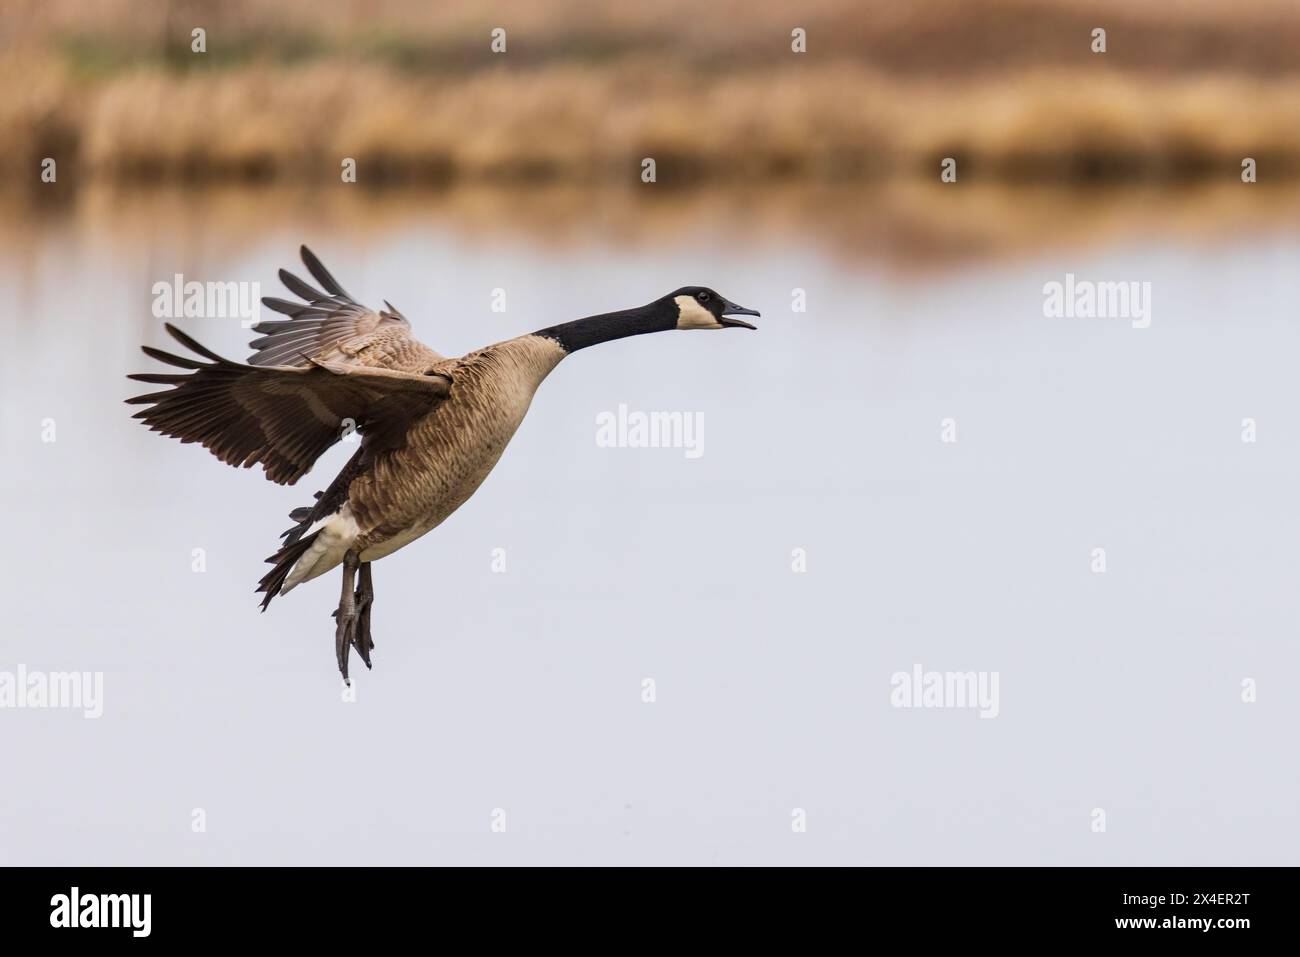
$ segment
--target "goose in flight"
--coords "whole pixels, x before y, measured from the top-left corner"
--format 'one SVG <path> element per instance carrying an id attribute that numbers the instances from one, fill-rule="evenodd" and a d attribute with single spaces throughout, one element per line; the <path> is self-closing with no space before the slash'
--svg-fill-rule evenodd
<path id="1" fill-rule="evenodd" d="M 363 438 L 356 452 L 313 503 L 290 512 L 294 522 L 256 590 L 264 593 L 263 611 L 274 597 L 342 565 L 342 585 L 335 629 L 335 657 L 345 683 L 351 648 L 371 667 L 370 616 L 374 598 L 371 564 L 437 527 L 475 492 L 494 466 L 522 420 L 539 385 L 566 355 L 602 342 L 673 329 L 756 328 L 738 316 L 759 316 L 705 287 L 685 286 L 647 305 L 570 321 L 491 345 L 458 358 L 445 358 L 413 338 L 409 321 L 387 302 L 379 311 L 361 305 L 347 293 L 305 245 L 300 256 L 321 290 L 282 269 L 278 275 L 301 302 L 265 297 L 262 304 L 288 318 L 259 323 L 248 364 L 227 360 L 168 323 L 165 329 L 194 356 L 182 356 L 145 346 L 145 354 L 184 372 L 134 374 L 128 378 L 168 388 L 125 400 L 146 407 L 134 415 L 153 431 L 203 446 L 226 463 L 247 468 L 259 463 L 270 481 L 295 484 L 325 451 L 354 429 Z"/>

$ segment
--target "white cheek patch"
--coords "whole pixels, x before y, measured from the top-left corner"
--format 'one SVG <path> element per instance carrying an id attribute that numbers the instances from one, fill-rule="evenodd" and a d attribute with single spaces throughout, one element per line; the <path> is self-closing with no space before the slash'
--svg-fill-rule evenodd
<path id="1" fill-rule="evenodd" d="M 674 300 L 679 310 L 679 316 L 677 324 L 677 329 L 719 329 L 723 327 L 717 320 L 712 313 L 703 307 L 691 296 L 676 296 Z"/>

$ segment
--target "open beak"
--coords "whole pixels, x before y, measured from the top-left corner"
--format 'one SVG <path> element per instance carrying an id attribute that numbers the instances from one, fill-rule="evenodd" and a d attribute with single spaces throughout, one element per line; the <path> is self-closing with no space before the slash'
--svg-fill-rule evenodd
<path id="1" fill-rule="evenodd" d="M 734 317 L 740 315 L 757 317 L 761 315 L 758 311 L 739 306 L 728 301 L 725 305 L 719 320 L 720 324 L 727 327 L 740 327 L 753 330 L 757 328 L 750 323 Z"/>

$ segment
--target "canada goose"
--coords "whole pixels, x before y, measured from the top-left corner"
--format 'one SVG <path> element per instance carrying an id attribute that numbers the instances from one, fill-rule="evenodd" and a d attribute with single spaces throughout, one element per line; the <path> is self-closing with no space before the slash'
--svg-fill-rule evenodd
<path id="1" fill-rule="evenodd" d="M 324 292 L 282 269 L 281 281 L 305 303 L 265 297 L 262 304 L 290 318 L 256 324 L 249 365 L 224 359 L 168 323 L 167 332 L 207 363 L 145 346 L 145 354 L 188 372 L 130 374 L 129 379 L 171 387 L 125 401 L 149 406 L 134 415 L 155 431 L 204 446 L 225 463 L 247 467 L 260 463 L 270 481 L 293 485 L 328 448 L 354 429 L 363 436 L 359 449 L 313 504 L 293 510 L 283 546 L 267 560 L 273 567 L 259 582 L 263 611 L 275 597 L 342 564 L 342 594 L 336 611 L 335 650 L 339 670 L 347 682 L 349 651 L 353 646 L 369 669 L 371 661 L 372 564 L 438 526 L 473 494 L 495 465 L 524 416 L 539 385 L 565 356 L 597 343 L 672 329 L 756 328 L 737 316 L 759 316 L 704 287 L 683 287 L 647 305 L 555 325 L 454 358 L 445 358 L 413 338 L 408 320 L 388 302 L 381 311 L 362 306 L 346 292 L 305 245 L 301 259 Z"/>

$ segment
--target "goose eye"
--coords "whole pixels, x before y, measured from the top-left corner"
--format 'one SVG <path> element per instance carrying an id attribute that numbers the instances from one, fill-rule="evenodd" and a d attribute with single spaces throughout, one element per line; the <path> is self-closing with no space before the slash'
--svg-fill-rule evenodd
<path id="1" fill-rule="evenodd" d="M 703 292 L 703 291 L 697 294 L 697 298 L 699 302 L 704 303 L 709 301 L 710 297 L 708 292 Z"/>

